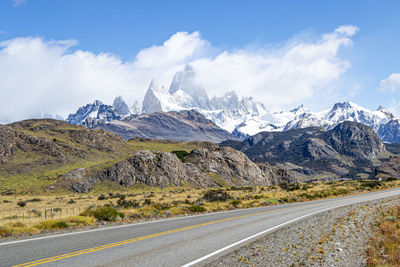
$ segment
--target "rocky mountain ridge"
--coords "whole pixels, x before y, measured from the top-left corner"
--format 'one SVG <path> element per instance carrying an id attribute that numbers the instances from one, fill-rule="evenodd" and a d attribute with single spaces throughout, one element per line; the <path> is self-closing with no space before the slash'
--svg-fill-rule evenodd
<path id="1" fill-rule="evenodd" d="M 117 97 L 114 101 L 113 106 L 105 105 L 98 101 L 80 108 L 76 113 L 69 116 L 67 122 L 79 125 L 84 125 L 90 128 L 98 124 L 103 125 L 112 121 L 122 121 L 127 118 L 136 116 L 142 113 L 151 114 L 149 113 L 188 110 L 195 110 L 200 113 L 223 129 L 242 139 L 264 131 L 286 131 L 291 129 L 311 127 L 320 127 L 330 130 L 340 123 L 346 121 L 358 122 L 370 126 L 381 138 L 385 142 L 400 142 L 400 120 L 381 105 L 375 110 L 370 110 L 351 102 L 344 102 L 336 103 L 329 109 L 319 112 L 312 112 L 302 105 L 289 111 L 271 112 L 260 102 L 251 97 L 244 97 L 240 99 L 234 91 L 229 92 L 222 96 L 216 96 L 209 98 L 205 90 L 197 83 L 195 70 L 188 64 L 182 71 L 177 72 L 168 88 L 158 84 L 156 80 L 151 81 L 141 106 L 136 102 L 130 109 L 121 97 Z"/>
<path id="2" fill-rule="evenodd" d="M 300 129 L 293 129 L 282 132 L 264 132 L 254 135 L 243 141 L 226 141 L 220 144 L 222 146 L 230 146 L 246 154 L 249 158 L 255 162 L 266 162 L 278 166 L 284 167 L 292 171 L 296 172 L 298 176 L 303 176 L 307 179 L 321 178 L 330 179 L 350 178 L 355 179 L 375 178 L 375 160 L 388 154 L 386 147 L 371 127 L 358 123 L 347 121 L 339 124 L 331 130 L 327 130 L 322 128 L 312 127 Z"/>

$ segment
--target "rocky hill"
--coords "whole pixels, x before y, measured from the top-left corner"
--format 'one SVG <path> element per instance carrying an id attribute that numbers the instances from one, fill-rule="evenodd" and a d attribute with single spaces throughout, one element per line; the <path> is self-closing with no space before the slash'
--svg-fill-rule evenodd
<path id="1" fill-rule="evenodd" d="M 263 132 L 255 135 L 243 141 L 227 141 L 220 144 L 222 146 L 230 146 L 245 153 L 250 159 L 256 162 L 267 162 L 279 166 L 284 166 L 289 169 L 296 172 L 298 176 L 304 176 L 305 179 L 326 179 L 349 178 L 357 179 L 366 178 L 374 178 L 375 160 L 388 154 L 385 146 L 373 129 L 361 123 L 349 122 L 339 123 L 333 130 L 326 130 L 322 128 L 315 128 L 294 129 L 283 132 Z"/>
<path id="2" fill-rule="evenodd" d="M 119 136 L 109 132 L 98 130 L 90 130 L 84 127 L 72 125 L 62 121 L 46 119 L 40 120 L 30 120 L 18 122 L 3 126 L 0 126 L 0 192 L 5 192 L 19 190 L 33 190 L 51 185 L 55 178 L 60 175 L 79 166 L 92 166 L 105 163 L 110 161 L 117 160 L 129 155 L 129 150 L 123 139 Z"/>
<path id="3" fill-rule="evenodd" d="M 80 126 L 72 125 L 62 121 L 43 119 L 41 120 L 28 120 L 0 126 L 0 194 L 27 193 L 35 193 L 50 190 L 72 190 L 78 192 L 86 192 L 95 186 L 105 181 L 114 182 L 116 186 L 132 186 L 136 184 L 163 187 L 170 185 L 191 185 L 201 187 L 241 185 L 260 185 L 279 184 L 281 179 L 292 179 L 290 173 L 274 169 L 273 167 L 261 168 L 251 161 L 242 153 L 231 148 L 222 148 L 212 143 L 141 139 L 132 139 L 126 142 L 119 135 L 103 130 L 93 130 Z M 198 113 L 186 112 L 173 114 L 182 120 L 189 119 L 203 125 L 210 124 L 210 130 L 215 126 L 202 116 L 196 117 Z M 184 160 L 179 159 L 172 151 L 186 151 L 187 155 Z"/>
<path id="4" fill-rule="evenodd" d="M 87 192 L 93 188 L 97 183 L 104 181 L 111 181 L 126 187 L 130 187 L 139 184 L 143 184 L 158 187 L 166 187 L 170 185 L 179 185 L 190 184 L 197 187 L 240 186 L 280 184 L 282 182 L 293 182 L 295 181 L 291 173 L 275 167 L 267 166 L 261 168 L 256 164 L 249 160 L 246 155 L 232 148 L 228 147 L 221 148 L 217 145 L 209 143 L 210 144 L 203 144 L 186 155 L 184 159 L 180 159 L 173 153 L 167 152 L 143 150 L 139 151 L 133 156 L 125 160 L 121 161 L 110 167 L 105 168 L 95 173 L 88 175 L 83 168 L 72 171 L 63 176 L 63 179 L 59 181 L 59 185 L 77 192 Z"/>

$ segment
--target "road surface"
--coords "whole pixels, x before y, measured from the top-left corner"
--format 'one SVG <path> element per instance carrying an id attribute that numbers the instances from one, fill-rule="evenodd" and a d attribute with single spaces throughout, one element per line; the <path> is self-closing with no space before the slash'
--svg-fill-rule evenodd
<path id="1" fill-rule="evenodd" d="M 354 196 L 308 202 L 239 210 L 202 215 L 177 218 L 91 230 L 10 242 L 0 243 L 0 266 L 34 266 L 38 265 L 49 266 L 191 266 L 201 265 L 213 257 L 217 257 L 232 248 L 238 246 L 285 225 L 330 209 L 355 203 L 400 195 L 400 188 L 383 191 Z"/>

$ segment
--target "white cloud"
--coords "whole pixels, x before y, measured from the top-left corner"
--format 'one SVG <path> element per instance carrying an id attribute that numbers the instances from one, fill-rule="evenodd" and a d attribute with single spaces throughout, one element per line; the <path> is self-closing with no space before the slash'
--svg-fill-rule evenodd
<path id="1" fill-rule="evenodd" d="M 105 53 L 95 54 L 89 51 L 74 50 L 75 40 L 58 41 L 50 41 L 39 38 L 16 38 L 0 43 L 0 88 L 2 99 L 0 107 L 0 122 L 13 121 L 32 117 L 42 113 L 60 114 L 65 117 L 80 106 L 97 99 L 111 104 L 114 96 L 122 94 L 131 104 L 135 98 L 141 101 L 151 80 L 155 78 L 163 85 L 168 86 L 175 72 L 182 69 L 185 64 L 191 63 L 198 74 L 198 82 L 203 85 L 210 95 L 220 95 L 229 90 L 235 90 L 241 95 L 252 95 L 270 105 L 285 105 L 311 98 L 317 90 L 322 90 L 324 86 L 339 78 L 350 65 L 348 61 L 338 58 L 338 51 L 341 47 L 352 45 L 351 37 L 358 29 L 352 26 L 342 26 L 331 33 L 322 35 L 317 42 L 293 41 L 277 50 L 270 51 L 263 49 L 256 50 L 242 49 L 231 51 L 223 51 L 215 56 L 210 55 L 209 51 L 215 51 L 209 42 L 201 38 L 198 32 L 188 33 L 179 31 L 161 45 L 155 45 L 140 51 L 133 61 L 123 61 L 114 55 Z"/>
<path id="2" fill-rule="evenodd" d="M 234 90 L 241 94 L 257 96 L 258 99 L 262 100 L 268 105 L 282 105 L 294 103 L 313 96 L 316 90 L 323 89 L 326 85 L 340 77 L 349 67 L 351 63 L 338 58 L 338 51 L 341 47 L 352 45 L 351 37 L 358 29 L 352 26 L 341 26 L 332 33 L 323 35 L 318 41 L 312 43 L 302 42 L 293 42 L 277 51 L 272 52 L 263 50 L 252 52 L 244 50 L 239 50 L 231 52 L 224 52 L 214 58 L 198 59 L 192 63 L 199 74 L 198 81 L 215 94 L 228 90 Z"/>
<path id="3" fill-rule="evenodd" d="M 17 7 L 23 5 L 25 5 L 27 1 L 28 0 L 12 0 L 14 6 Z"/>
<path id="4" fill-rule="evenodd" d="M 399 89 L 400 89 L 400 73 L 392 73 L 390 76 L 385 79 L 382 80 L 379 85 L 379 90 L 383 92 L 384 91 L 388 90 L 393 92 Z"/>

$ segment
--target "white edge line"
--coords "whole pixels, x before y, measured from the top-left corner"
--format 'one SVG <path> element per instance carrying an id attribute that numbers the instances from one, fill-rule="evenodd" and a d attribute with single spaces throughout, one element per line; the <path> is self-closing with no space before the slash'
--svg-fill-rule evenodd
<path id="1" fill-rule="evenodd" d="M 169 218 L 150 221 L 134 223 L 130 223 L 122 225 L 113 226 L 101 228 L 86 230 L 67 233 L 39 237 L 5 242 L 0 243 L 0 246 L 4 245 L 8 245 L 18 243 L 33 241 L 44 239 L 56 238 L 66 236 L 87 233 L 101 231 L 120 228 L 127 227 L 133 227 L 139 225 L 155 223 L 189 218 L 203 216 L 209 216 L 222 213 L 227 213 L 236 212 L 244 210 L 253 210 L 267 208 L 265 207 L 257 207 L 253 208 L 246 208 L 227 211 L 211 212 L 209 213 L 192 215 L 179 217 Z M 273 212 L 274 208 L 279 209 L 283 205 L 287 205 L 288 203 L 284 204 L 271 206 Z M 301 204 L 300 203 L 292 203 L 295 204 Z M 303 203 L 308 203 L 307 201 Z"/>
<path id="2" fill-rule="evenodd" d="M 201 262 L 214 256 L 222 252 L 239 245 L 257 237 L 272 231 L 283 226 L 297 221 L 315 214 L 321 213 L 330 210 L 337 208 L 354 204 L 363 203 L 361 202 L 376 200 L 382 198 L 376 198 L 378 199 L 367 200 L 358 202 L 342 204 L 310 213 L 299 217 L 288 221 L 270 228 L 238 241 L 229 245 L 204 256 L 193 261 L 181 266 L 182 267 L 189 267 Z"/>
<path id="3" fill-rule="evenodd" d="M 113 226 L 88 230 L 66 233 L 39 237 L 5 242 L 1 242 L 0 246 L 13 244 L 46 239 L 55 238 L 72 235 L 82 234 L 87 233 L 107 230 L 128 227 L 133 227 L 139 225 L 168 221 L 203 216 L 210 216 L 215 214 L 235 212 L 246 210 L 254 210 L 266 208 L 267 207 L 257 207 L 253 208 L 246 208 L 227 211 L 214 212 L 203 214 L 192 215 L 172 218 L 163 219 L 144 222 L 135 223 L 131 223 L 123 225 Z M 278 205 L 270 206 L 272 209 L 281 207 L 284 205 L 288 205 L 293 204 L 294 207 L 298 206 L 302 206 L 302 204 L 306 204 L 323 201 L 328 199 L 320 199 L 320 200 L 300 202 L 294 203 L 289 203 Z M 383 193 L 394 190 L 394 191 L 399 188 L 394 188 L 393 189 L 383 190 L 381 191 L 369 192 L 362 195 L 373 195 Z M 361 195 L 352 195 L 348 196 L 330 199 L 330 200 L 343 199 L 341 198 L 347 199 L 351 199 L 355 197 L 359 197 Z M 270 228 L 267 232 L 271 230 Z"/>

